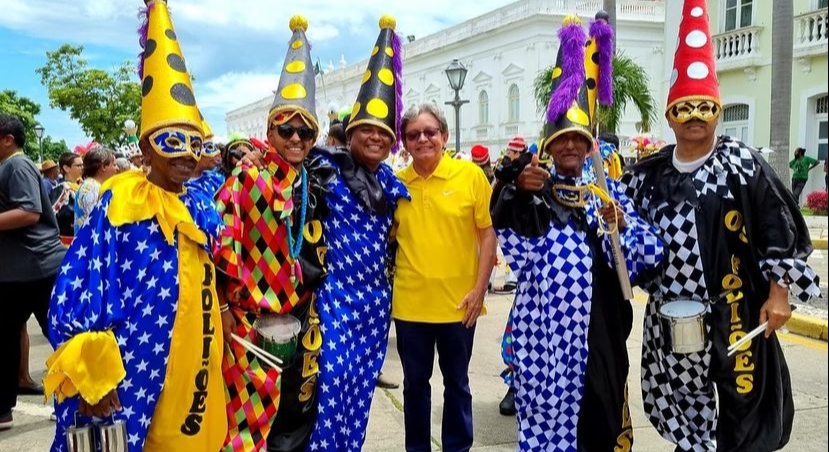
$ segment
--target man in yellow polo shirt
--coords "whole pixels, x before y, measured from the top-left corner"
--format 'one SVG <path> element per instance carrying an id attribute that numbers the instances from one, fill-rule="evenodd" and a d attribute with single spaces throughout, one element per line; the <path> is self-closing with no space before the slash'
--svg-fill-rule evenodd
<path id="1" fill-rule="evenodd" d="M 442 437 L 443 450 L 449 452 L 469 452 L 473 442 L 472 399 L 469 387 L 468 366 L 471 357 L 476 319 L 484 312 L 483 301 L 495 257 L 496 240 L 489 211 L 491 188 L 483 172 L 472 162 L 444 157 L 443 150 L 448 138 L 448 125 L 442 111 L 433 103 L 426 103 L 409 110 L 403 117 L 401 125 L 406 150 L 412 155 L 412 164 L 397 174 L 411 193 L 411 201 L 401 200 L 395 215 L 398 242 L 392 308 L 404 377 L 404 410 L 407 452 L 431 451 L 431 389 L 429 383 L 432 374 L 435 348 L 439 355 L 439 363 L 445 386 Z"/>

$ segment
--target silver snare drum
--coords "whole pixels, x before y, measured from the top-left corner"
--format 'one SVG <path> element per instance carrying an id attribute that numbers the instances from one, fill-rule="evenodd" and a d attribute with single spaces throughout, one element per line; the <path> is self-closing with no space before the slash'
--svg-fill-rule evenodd
<path id="1" fill-rule="evenodd" d="M 702 302 L 691 300 L 681 300 L 662 303 L 659 308 L 658 312 L 663 335 L 667 345 L 674 354 L 687 354 L 704 351 L 706 346 L 706 331 L 704 319 L 706 312 L 706 307 Z"/>

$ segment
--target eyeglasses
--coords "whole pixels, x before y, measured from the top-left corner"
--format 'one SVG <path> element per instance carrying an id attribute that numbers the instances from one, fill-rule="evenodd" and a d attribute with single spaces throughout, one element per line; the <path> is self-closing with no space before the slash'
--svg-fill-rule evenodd
<path id="1" fill-rule="evenodd" d="M 293 137 L 295 133 L 298 134 L 299 138 L 304 141 L 312 140 L 316 135 L 315 130 L 311 128 L 306 126 L 296 127 L 289 124 L 284 124 L 277 126 L 277 132 L 280 137 L 287 140 Z"/>
<path id="2" fill-rule="evenodd" d="M 415 141 L 419 139 L 422 134 L 428 139 L 432 139 L 442 132 L 438 129 L 431 128 L 427 128 L 421 131 L 409 131 L 404 134 L 406 139 L 409 141 Z"/>
<path id="3" fill-rule="evenodd" d="M 76 167 L 83 168 L 84 166 L 84 164 L 82 163 L 75 163 L 77 164 L 72 164 L 71 167 Z"/>

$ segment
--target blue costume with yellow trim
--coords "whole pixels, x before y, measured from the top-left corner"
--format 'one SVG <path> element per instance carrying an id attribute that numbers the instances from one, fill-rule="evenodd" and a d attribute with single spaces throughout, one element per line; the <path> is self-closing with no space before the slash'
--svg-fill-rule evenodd
<path id="1" fill-rule="evenodd" d="M 180 444 L 215 445 L 214 451 L 220 448 L 226 432 L 224 397 L 220 366 L 222 334 L 213 284 L 213 268 L 208 257 L 210 247 L 222 224 L 211 200 L 198 190 L 187 190 L 177 195 L 152 185 L 141 172 L 126 172 L 107 183 L 98 206 L 92 211 L 87 227 L 82 228 L 69 250 L 59 273 L 49 311 L 49 339 L 57 351 L 48 361 L 49 370 L 45 380 L 47 392 L 56 391 L 58 398 L 56 435 L 51 452 L 67 451 L 66 429 L 76 424 L 87 425 L 93 420 L 76 415 L 79 404 L 79 392 L 91 405 L 115 387 L 123 410 L 114 413 L 113 418 L 126 424 L 129 452 L 160 450 Z M 175 391 L 177 381 L 191 390 L 167 395 L 165 388 Z M 175 365 L 180 379 L 171 376 L 169 365 Z M 186 442 L 199 434 L 206 435 L 204 441 Z"/>

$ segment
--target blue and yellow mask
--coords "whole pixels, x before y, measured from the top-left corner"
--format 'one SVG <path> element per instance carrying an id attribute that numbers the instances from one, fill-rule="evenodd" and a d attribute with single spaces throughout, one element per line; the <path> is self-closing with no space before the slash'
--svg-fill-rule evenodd
<path id="1" fill-rule="evenodd" d="M 177 128 L 170 127 L 160 129 L 150 134 L 149 139 L 151 145 L 157 154 L 165 158 L 172 158 L 189 156 L 199 160 L 203 151 L 203 141 L 201 133 L 195 131 Z"/>

